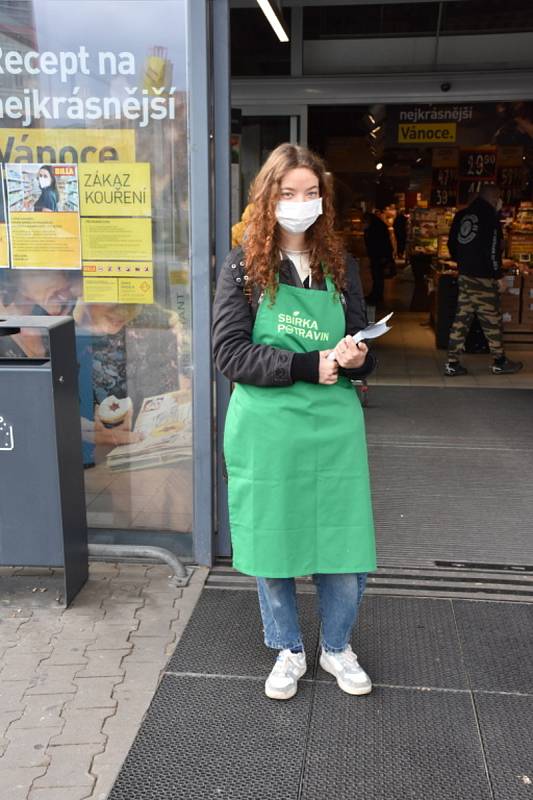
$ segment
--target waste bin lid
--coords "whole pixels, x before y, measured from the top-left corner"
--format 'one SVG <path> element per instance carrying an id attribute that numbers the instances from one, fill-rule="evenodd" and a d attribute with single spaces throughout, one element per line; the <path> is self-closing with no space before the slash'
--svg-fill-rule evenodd
<path id="1" fill-rule="evenodd" d="M 50 330 L 72 322 L 72 317 L 68 316 L 31 316 L 12 316 L 0 317 L 0 328 L 37 328 Z"/>

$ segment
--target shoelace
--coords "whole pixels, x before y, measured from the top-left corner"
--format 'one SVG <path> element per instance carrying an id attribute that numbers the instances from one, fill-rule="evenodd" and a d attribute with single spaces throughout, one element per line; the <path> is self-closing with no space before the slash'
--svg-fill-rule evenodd
<path id="1" fill-rule="evenodd" d="M 350 647 L 350 648 L 337 655 L 337 657 L 341 663 L 343 667 L 350 671 L 356 671 L 360 669 L 357 657 Z"/>
<path id="2" fill-rule="evenodd" d="M 278 674 L 289 674 L 293 677 L 297 671 L 297 667 L 294 663 L 291 658 L 291 653 L 280 653 L 276 661 L 273 669 L 273 673 Z"/>

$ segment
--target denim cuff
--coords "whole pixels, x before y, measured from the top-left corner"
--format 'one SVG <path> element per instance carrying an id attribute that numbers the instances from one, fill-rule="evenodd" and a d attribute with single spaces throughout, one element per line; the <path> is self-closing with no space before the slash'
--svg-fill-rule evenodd
<path id="1" fill-rule="evenodd" d="M 268 648 L 280 651 L 284 649 L 292 650 L 297 648 L 301 648 L 304 653 L 304 647 L 303 642 L 301 638 L 292 642 L 287 643 L 280 640 L 270 639 L 270 640 L 265 637 L 264 642 Z"/>

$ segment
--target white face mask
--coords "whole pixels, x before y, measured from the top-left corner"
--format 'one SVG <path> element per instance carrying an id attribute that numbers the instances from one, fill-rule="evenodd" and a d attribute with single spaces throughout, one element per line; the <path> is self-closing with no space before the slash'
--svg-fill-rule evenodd
<path id="1" fill-rule="evenodd" d="M 503 206 L 503 201 L 500 197 L 497 201 L 496 206 L 496 210 L 497 212 L 501 211 L 501 210 Z"/>
<path id="2" fill-rule="evenodd" d="M 52 178 L 48 175 L 46 176 L 38 176 L 38 182 L 41 189 L 50 187 L 52 183 Z"/>
<path id="3" fill-rule="evenodd" d="M 290 233 L 303 233 L 314 224 L 323 211 L 322 206 L 322 197 L 307 201 L 279 201 L 276 210 L 276 215 L 278 222 L 283 229 Z"/>

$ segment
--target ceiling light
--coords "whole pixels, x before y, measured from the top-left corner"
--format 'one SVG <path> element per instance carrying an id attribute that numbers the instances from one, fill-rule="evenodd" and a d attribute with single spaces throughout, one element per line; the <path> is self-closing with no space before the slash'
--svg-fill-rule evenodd
<path id="1" fill-rule="evenodd" d="M 383 169 L 383 164 L 382 162 L 378 162 L 377 164 L 376 162 L 376 170 L 380 171 L 381 170 Z"/>
<path id="2" fill-rule="evenodd" d="M 257 0 L 257 2 L 277 36 L 280 42 L 289 42 L 289 37 L 286 31 L 283 16 L 277 0 Z"/>

